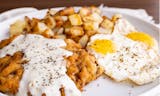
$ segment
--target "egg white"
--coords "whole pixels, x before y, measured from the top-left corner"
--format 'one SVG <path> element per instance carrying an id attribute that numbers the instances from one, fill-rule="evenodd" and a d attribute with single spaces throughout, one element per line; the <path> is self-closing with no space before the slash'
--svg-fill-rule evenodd
<path id="1" fill-rule="evenodd" d="M 97 61 L 98 64 L 104 67 L 105 71 L 105 74 L 112 78 L 116 81 L 121 82 L 119 81 L 130 80 L 139 85 L 142 85 L 150 82 L 154 80 L 159 76 L 160 76 L 160 57 L 158 53 L 153 49 L 147 49 L 147 46 L 143 43 L 134 41 L 120 34 L 114 34 L 110 35 L 102 34 L 97 34 L 93 36 L 92 36 L 89 43 L 88 42 L 87 50 L 96 57 Z M 116 52 L 112 53 L 108 53 L 104 55 L 101 54 L 96 52 L 90 45 L 96 40 L 100 40 L 102 39 L 110 40 L 114 43 Z"/>

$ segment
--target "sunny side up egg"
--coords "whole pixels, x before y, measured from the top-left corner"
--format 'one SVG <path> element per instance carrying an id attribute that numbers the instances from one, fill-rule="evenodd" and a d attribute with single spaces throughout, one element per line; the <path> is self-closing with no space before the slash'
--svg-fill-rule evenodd
<path id="1" fill-rule="evenodd" d="M 104 34 L 97 34 L 91 37 L 87 47 L 88 52 L 92 54 L 96 57 L 97 61 L 97 63 L 104 67 L 105 71 L 105 74 L 112 78 L 116 81 L 121 82 L 119 81 L 130 80 L 139 85 L 142 85 L 153 81 L 158 77 L 160 76 L 160 57 L 158 51 L 158 46 L 156 41 L 150 36 L 144 33 L 135 31 L 133 32 L 126 31 L 127 32 L 123 33 L 124 30 L 121 28 L 123 31 L 121 32 L 117 31 L 115 31 L 111 34 L 110 35 Z M 121 26 L 118 26 L 119 29 Z M 116 30 L 118 29 L 113 29 Z"/>

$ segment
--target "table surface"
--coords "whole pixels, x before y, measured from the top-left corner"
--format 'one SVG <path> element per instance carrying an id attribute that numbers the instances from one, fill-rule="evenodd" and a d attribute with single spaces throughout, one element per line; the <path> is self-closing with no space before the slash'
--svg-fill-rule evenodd
<path id="1" fill-rule="evenodd" d="M 89 6 L 93 5 L 97 6 L 101 4 L 103 4 L 112 7 L 131 8 L 136 9 L 141 9 L 141 8 L 146 10 L 149 15 L 153 16 L 153 19 L 158 23 L 160 22 L 159 19 L 160 18 L 159 14 L 160 10 L 159 6 L 160 0 L 0 0 L 0 13 L 10 9 L 22 7 L 34 7 L 39 9 L 50 8 L 56 7 L 69 6 Z"/>

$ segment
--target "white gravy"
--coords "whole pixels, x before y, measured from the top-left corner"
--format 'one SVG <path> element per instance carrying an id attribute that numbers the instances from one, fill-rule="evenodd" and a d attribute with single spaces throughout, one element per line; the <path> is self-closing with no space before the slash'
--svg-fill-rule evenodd
<path id="1" fill-rule="evenodd" d="M 48 96 L 61 96 L 60 90 L 59 90 L 62 86 L 65 90 L 65 92 L 66 96 L 81 96 L 81 92 L 78 89 L 74 83 L 68 76 L 66 73 L 66 62 L 64 58 L 65 57 L 72 55 L 72 52 L 66 50 L 62 48 L 60 48 L 66 46 L 66 43 L 61 39 L 48 39 L 43 37 L 43 36 L 31 34 L 27 34 L 29 35 L 20 35 L 7 46 L 0 50 L 0 57 L 3 57 L 8 54 L 11 55 L 18 51 L 22 51 L 25 54 L 23 58 L 28 60 L 28 62 L 22 66 L 24 66 L 24 71 L 23 76 L 20 82 L 19 90 L 16 96 L 27 96 L 27 93 L 30 92 L 32 96 L 40 96 L 44 93 Z"/>

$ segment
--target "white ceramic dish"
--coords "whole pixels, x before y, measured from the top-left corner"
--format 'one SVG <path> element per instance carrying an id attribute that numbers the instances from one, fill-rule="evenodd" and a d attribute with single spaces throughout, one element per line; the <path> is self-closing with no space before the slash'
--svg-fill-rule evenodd
<path id="1" fill-rule="evenodd" d="M 122 83 L 118 83 L 111 80 L 107 77 L 105 76 L 103 76 L 94 81 L 84 88 L 83 96 L 137 96 L 141 94 L 149 91 L 149 90 L 153 89 L 158 88 L 159 84 L 159 80 L 158 79 L 156 80 L 152 83 L 146 85 L 140 86 L 134 86 L 130 84 Z M 160 38 L 159 40 L 160 34 L 160 29 L 154 25 L 132 16 L 124 14 L 122 14 L 125 18 L 131 22 L 139 31 L 142 31 L 147 33 L 154 37 L 158 42 L 159 46 L 160 44 Z M 23 19 L 25 15 L 26 16 L 29 16 L 30 18 L 34 17 L 39 18 L 43 18 L 43 17 L 46 13 L 47 10 L 45 9 L 39 11 L 25 14 L 12 18 L 0 23 L 0 40 L 1 40 L 8 37 L 9 26 L 14 22 L 19 19 Z M 107 10 L 103 10 L 103 15 L 109 16 L 110 17 L 117 12 Z M 62 8 L 53 8 L 56 10 L 60 10 Z M 158 95 L 154 95 L 156 96 L 160 96 L 159 92 Z M 78 7 L 76 7 L 76 10 L 80 8 Z M 150 91 L 150 93 L 151 94 L 152 94 L 153 91 Z M 152 96 L 150 95 L 145 95 L 146 96 Z M 1 96 L 1 93 L 0 95 Z"/>

